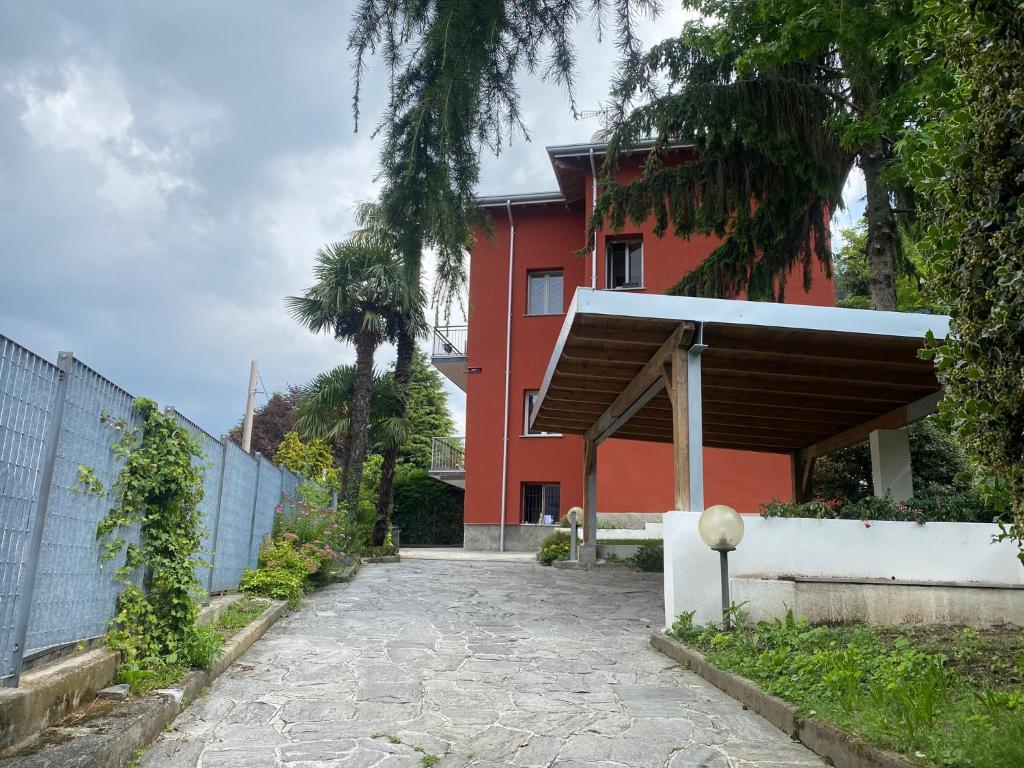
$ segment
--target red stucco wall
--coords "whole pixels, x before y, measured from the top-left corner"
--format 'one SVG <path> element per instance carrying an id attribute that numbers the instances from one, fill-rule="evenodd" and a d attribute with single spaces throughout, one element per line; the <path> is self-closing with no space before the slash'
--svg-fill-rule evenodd
<path id="1" fill-rule="evenodd" d="M 526 271 L 561 267 L 564 272 L 563 309 L 567 309 L 576 286 L 590 286 L 591 258 L 573 255 L 583 242 L 589 199 L 572 205 L 550 204 L 512 207 L 516 230 L 512 317 L 507 524 L 520 522 L 520 493 L 523 482 L 557 482 L 561 484 L 561 513 L 582 502 L 582 440 L 578 437 L 522 437 L 524 391 L 539 388 L 564 316 L 526 316 Z M 465 523 L 496 523 L 500 521 L 506 318 L 509 245 L 509 223 L 505 209 L 492 209 L 493 237 L 479 236 L 471 257 L 467 365 L 481 370 L 468 376 L 467 395 Z M 597 507 L 600 512 L 665 512 L 673 507 L 671 445 L 611 439 L 599 447 Z M 789 456 L 705 449 L 705 503 L 727 503 L 744 512 L 756 512 L 760 502 L 791 497 Z M 644 292 L 662 293 L 703 260 L 717 244 L 714 238 L 654 238 L 651 222 L 642 227 L 629 227 L 617 235 L 640 234 L 644 240 Z M 809 293 L 802 290 L 802 277 L 796 273 L 787 283 L 786 300 L 791 303 L 835 305 L 834 287 L 818 267 Z M 598 288 L 605 288 L 604 267 L 606 230 L 598 238 Z M 634 172 L 627 166 L 624 177 Z"/>

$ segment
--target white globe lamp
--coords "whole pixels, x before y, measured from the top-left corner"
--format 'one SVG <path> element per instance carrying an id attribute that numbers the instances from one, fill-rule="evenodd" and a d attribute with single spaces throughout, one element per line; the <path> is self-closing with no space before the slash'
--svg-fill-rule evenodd
<path id="1" fill-rule="evenodd" d="M 698 532 L 704 542 L 712 549 L 719 552 L 721 577 L 723 624 L 727 628 L 731 626 L 728 563 L 728 552 L 735 550 L 742 539 L 744 532 L 744 524 L 742 518 L 736 510 L 726 505 L 719 504 L 707 508 L 702 514 L 698 522 Z"/>

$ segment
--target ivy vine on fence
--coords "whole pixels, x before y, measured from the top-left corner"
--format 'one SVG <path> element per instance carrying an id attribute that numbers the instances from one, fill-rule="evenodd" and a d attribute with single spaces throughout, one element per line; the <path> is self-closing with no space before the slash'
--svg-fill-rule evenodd
<path id="1" fill-rule="evenodd" d="M 197 636 L 198 597 L 203 591 L 195 573 L 200 545 L 201 518 L 198 507 L 202 499 L 205 467 L 193 460 L 203 455 L 197 440 L 171 416 L 161 413 L 155 401 L 138 397 L 133 404 L 143 424 L 130 429 L 123 423 L 113 425 L 126 433 L 112 450 L 125 464 L 111 491 L 115 503 L 98 525 L 102 562 L 113 560 L 123 549 L 125 557 L 115 576 L 124 585 L 108 637 L 111 645 L 123 652 L 125 663 L 146 666 L 172 665 L 184 659 Z M 138 543 L 127 542 L 123 532 L 138 523 L 142 531 Z M 142 571 L 141 587 L 132 577 Z"/>

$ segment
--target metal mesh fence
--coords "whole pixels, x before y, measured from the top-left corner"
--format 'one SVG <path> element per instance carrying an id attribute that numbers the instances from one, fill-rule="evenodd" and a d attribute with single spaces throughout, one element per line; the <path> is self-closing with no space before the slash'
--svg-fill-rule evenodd
<path id="1" fill-rule="evenodd" d="M 221 502 L 221 511 L 214 550 L 214 566 L 210 591 L 217 592 L 234 588 L 238 585 L 244 568 L 248 566 L 250 534 L 252 530 L 257 474 L 257 465 L 253 458 L 232 442 L 228 442 L 225 447 L 225 464 Z"/>
<path id="2" fill-rule="evenodd" d="M 262 456 L 258 454 L 258 472 L 256 506 L 256 515 L 249 555 L 249 568 L 256 568 L 260 547 L 264 539 L 272 530 L 275 512 L 282 499 L 282 484 L 283 470 Z"/>
<path id="3" fill-rule="evenodd" d="M 112 504 L 111 493 L 123 464 L 111 449 L 137 424 L 132 395 L 64 352 L 58 367 L 0 335 L 0 677 L 5 685 L 17 684 L 23 655 L 29 657 L 104 634 L 115 610 L 119 585 L 114 576 L 124 557 L 101 564 L 97 526 Z M 244 568 L 255 566 L 260 544 L 271 530 L 275 511 L 285 492 L 294 495 L 299 478 L 262 457 L 251 456 L 226 439 L 218 440 L 174 409 L 167 409 L 198 441 L 205 455 L 194 460 L 204 467 L 204 496 L 200 509 L 205 534 L 202 558 L 214 567 L 196 566 L 200 582 L 214 592 L 237 588 Z M 82 480 L 94 478 L 102 484 L 102 492 L 91 492 Z M 120 532 L 127 542 L 138 541 L 139 530 Z"/>
<path id="4" fill-rule="evenodd" d="M 212 562 L 213 550 L 212 534 L 219 506 L 221 478 L 223 462 L 223 443 L 211 435 L 179 412 L 169 407 L 166 412 L 173 415 L 181 425 L 187 429 L 200 445 L 203 456 L 194 458 L 192 463 L 204 466 L 203 497 L 199 507 L 203 532 L 200 558 L 203 563 Z M 205 588 L 209 590 L 210 576 L 210 568 L 205 565 L 196 565 L 196 577 Z"/>
<path id="5" fill-rule="evenodd" d="M 123 562 L 123 555 L 101 566 L 97 526 L 110 507 L 110 499 L 87 492 L 79 486 L 79 467 L 88 468 L 108 491 L 114 486 L 122 465 L 111 450 L 136 423 L 132 407 L 132 396 L 80 362 L 74 360 L 68 386 L 44 528 L 31 607 L 26 655 L 60 645 L 104 634 L 119 590 L 114 572 Z M 138 541 L 136 529 L 121 533 L 127 542 Z"/>
<path id="6" fill-rule="evenodd" d="M 28 556 L 32 527 L 38 500 L 47 439 L 50 429 L 60 373 L 58 368 L 0 335 L 0 678 L 14 678 L 13 658 L 16 641 L 16 613 L 24 588 L 24 564 Z"/>

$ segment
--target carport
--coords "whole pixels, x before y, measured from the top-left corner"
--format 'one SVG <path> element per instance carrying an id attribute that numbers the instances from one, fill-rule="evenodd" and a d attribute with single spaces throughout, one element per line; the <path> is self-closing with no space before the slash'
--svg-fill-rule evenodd
<path id="1" fill-rule="evenodd" d="M 580 559 L 596 557 L 598 446 L 609 437 L 670 443 L 674 446 L 675 510 L 703 510 L 703 446 L 789 454 L 792 462 L 794 500 L 807 500 L 815 458 L 870 438 L 875 494 L 891 493 L 897 499 L 911 496 L 909 450 L 904 427 L 934 412 L 943 392 L 931 362 L 918 357 L 928 334 L 942 340 L 949 327 L 945 316 L 743 301 L 677 297 L 579 288 L 575 294 L 547 368 L 532 424 L 538 430 L 582 435 L 584 442 L 584 543 Z"/>

